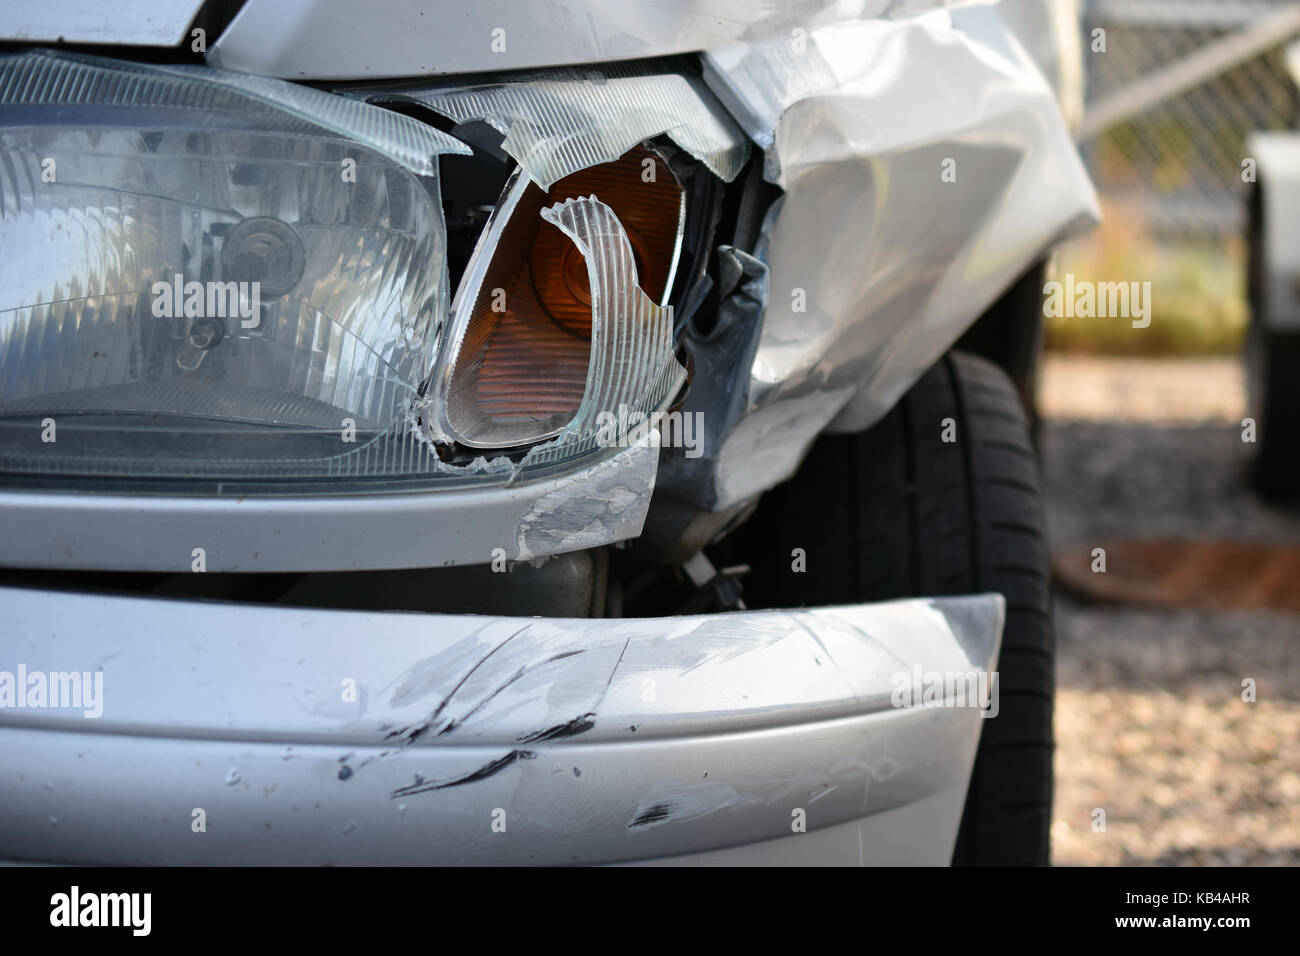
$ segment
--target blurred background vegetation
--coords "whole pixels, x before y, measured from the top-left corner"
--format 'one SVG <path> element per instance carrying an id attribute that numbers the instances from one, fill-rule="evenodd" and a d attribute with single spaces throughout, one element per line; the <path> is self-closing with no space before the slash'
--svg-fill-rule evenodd
<path id="1" fill-rule="evenodd" d="M 1253 131 L 1296 129 L 1300 111 L 1300 93 L 1286 66 L 1285 47 L 1295 37 L 1280 35 L 1274 43 L 1223 68 L 1204 71 L 1193 84 L 1083 140 L 1080 150 L 1100 194 L 1105 222 L 1094 234 L 1058 249 L 1051 278 L 1063 281 L 1066 273 L 1095 282 L 1152 282 L 1152 321 L 1148 328 L 1134 329 L 1127 319 L 1048 318 L 1047 348 L 1073 354 L 1160 356 L 1230 355 L 1239 352 L 1247 325 L 1245 215 L 1248 186 L 1241 178 L 1247 138 Z M 1295 8 L 1292 0 L 1087 0 L 1083 6 L 1085 112 L 1132 98 L 1151 77 L 1218 48 Z M 1105 52 L 1093 52 L 1090 41 L 1097 29 L 1105 30 Z"/>
<path id="2" fill-rule="evenodd" d="M 1062 282 L 1067 273 L 1098 283 L 1151 281 L 1151 325 L 1144 329 L 1134 329 L 1129 318 L 1050 317 L 1046 319 L 1046 345 L 1049 350 L 1073 354 L 1158 356 L 1197 356 L 1234 354 L 1240 350 L 1248 318 L 1245 275 L 1245 241 L 1239 236 L 1226 236 L 1217 242 L 1194 241 L 1158 242 L 1148 236 L 1141 218 L 1112 203 L 1103 203 L 1104 222 L 1093 234 L 1062 247 L 1054 259 L 1052 277 Z"/>

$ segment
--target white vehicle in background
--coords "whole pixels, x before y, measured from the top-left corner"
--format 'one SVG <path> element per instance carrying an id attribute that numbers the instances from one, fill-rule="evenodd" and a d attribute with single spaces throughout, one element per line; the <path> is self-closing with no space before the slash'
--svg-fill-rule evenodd
<path id="1" fill-rule="evenodd" d="M 1248 257 L 1248 297 L 1251 315 L 1246 348 L 1249 411 L 1257 426 L 1257 451 L 1253 478 L 1258 489 L 1267 496 L 1290 499 L 1300 495 L 1300 132 L 1259 132 L 1248 138 L 1247 153 L 1257 164 L 1248 202 L 1247 231 Z M 1300 85 L 1300 41 L 1287 47 L 1285 60 L 1292 78 Z"/>
<path id="2" fill-rule="evenodd" d="M 996 3 L 661 0 L 654 3 L 287 0 L 20 0 L 0 9 L 0 773 L 0 861 L 151 864 L 712 862 L 1046 864 L 1051 808 L 1053 633 L 1036 463 L 1023 411 L 1040 340 L 1042 264 L 1056 243 L 1093 226 L 1099 211 L 1066 122 L 1078 113 L 1079 39 L 1074 4 L 1032 0 Z M 221 838 L 195 839 L 192 808 L 221 823 Z"/>

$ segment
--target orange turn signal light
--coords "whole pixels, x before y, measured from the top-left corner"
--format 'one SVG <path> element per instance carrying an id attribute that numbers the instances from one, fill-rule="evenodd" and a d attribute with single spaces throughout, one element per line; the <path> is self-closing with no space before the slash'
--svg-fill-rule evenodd
<path id="1" fill-rule="evenodd" d="M 469 447 L 510 448 L 535 443 L 557 435 L 574 417 L 584 401 L 591 358 L 593 304 L 588 262 L 570 237 L 541 216 L 541 211 L 569 199 L 594 196 L 613 211 L 630 244 L 639 288 L 655 305 L 667 305 L 678 263 L 685 220 L 685 191 L 663 159 L 647 147 L 636 147 L 617 160 L 580 170 L 544 191 L 517 170 L 506 187 L 505 196 L 485 228 L 453 304 L 449 361 L 443 376 L 445 426 L 456 440 Z"/>

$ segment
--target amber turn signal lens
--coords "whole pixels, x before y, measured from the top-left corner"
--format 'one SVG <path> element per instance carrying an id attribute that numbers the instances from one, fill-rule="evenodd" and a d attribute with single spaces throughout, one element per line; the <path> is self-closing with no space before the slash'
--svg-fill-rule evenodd
<path id="1" fill-rule="evenodd" d="M 630 245 L 640 288 L 656 305 L 666 305 L 676 270 L 685 215 L 685 199 L 682 187 L 661 157 L 640 146 L 613 162 L 591 167 L 560 180 L 547 193 L 518 173 L 479 243 L 453 307 L 454 356 L 446 379 L 445 422 L 457 440 L 471 447 L 508 448 L 534 443 L 558 434 L 580 409 L 587 386 L 592 334 L 592 295 L 587 261 L 572 239 L 540 216 L 542 210 L 569 199 L 593 195 L 615 212 Z"/>

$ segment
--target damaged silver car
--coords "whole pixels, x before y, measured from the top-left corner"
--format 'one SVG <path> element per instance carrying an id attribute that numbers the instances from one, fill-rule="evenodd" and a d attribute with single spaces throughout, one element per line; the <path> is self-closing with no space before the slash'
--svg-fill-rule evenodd
<path id="1" fill-rule="evenodd" d="M 1051 792 L 1052 633 L 1047 564 L 1030 424 L 1044 262 L 1054 244 L 1095 224 L 1098 204 L 1070 137 L 1080 95 L 1076 10 L 1048 0 L 990 2 L 662 0 L 647 5 L 389 0 L 366 13 L 344 0 L 22 1 L 0 9 L 0 805 L 0 861 L 104 864 L 1047 863 Z"/>

